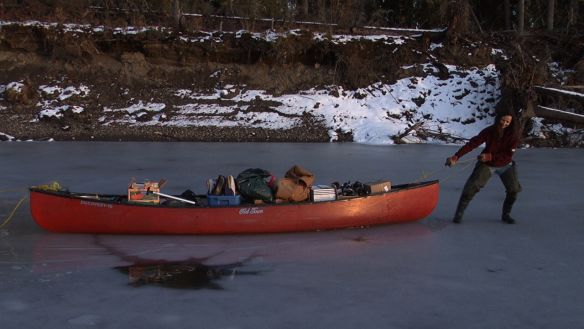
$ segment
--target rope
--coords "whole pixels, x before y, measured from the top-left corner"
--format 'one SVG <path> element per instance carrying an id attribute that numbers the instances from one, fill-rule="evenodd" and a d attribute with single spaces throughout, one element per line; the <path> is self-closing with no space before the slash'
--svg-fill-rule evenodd
<path id="1" fill-rule="evenodd" d="M 444 167 L 442 168 L 429 173 L 425 172 L 423 172 L 419 179 L 415 181 L 417 183 L 422 181 L 423 180 L 427 180 L 429 177 L 434 176 L 438 173 L 448 168 Z M 466 160 L 456 162 L 460 165 L 464 164 L 464 166 L 458 171 L 463 171 L 472 164 L 474 163 L 474 159 L 471 158 Z M 442 182 L 446 181 L 452 177 L 453 175 L 457 173 L 458 172 L 453 172 L 445 178 L 441 180 Z"/>
<path id="2" fill-rule="evenodd" d="M 19 201 L 10 214 L 0 225 L 0 229 L 1 229 L 9 223 L 16 211 L 27 198 L 27 195 L 24 195 Z"/>
<path id="3" fill-rule="evenodd" d="M 460 172 L 464 171 L 467 168 L 471 165 L 475 163 L 475 159 L 471 159 L 473 158 L 462 161 L 459 161 L 459 164 L 464 164 L 459 171 Z M 442 179 L 442 182 L 444 182 L 448 180 L 458 173 L 456 170 L 446 177 L 447 178 Z"/>

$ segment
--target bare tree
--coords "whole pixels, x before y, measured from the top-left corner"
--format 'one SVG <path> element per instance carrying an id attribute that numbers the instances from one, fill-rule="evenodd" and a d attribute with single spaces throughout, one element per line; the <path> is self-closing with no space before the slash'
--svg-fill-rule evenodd
<path id="1" fill-rule="evenodd" d="M 547 30 L 549 31 L 553 31 L 554 22 L 555 8 L 555 0 L 548 0 L 547 20 Z"/>
<path id="2" fill-rule="evenodd" d="M 471 15 L 470 6 L 468 0 L 451 0 L 449 3 L 449 26 L 448 28 L 449 32 L 456 34 L 464 34 L 469 32 L 469 25 Z"/>
<path id="3" fill-rule="evenodd" d="M 567 26 L 567 30 L 569 31 L 571 26 L 575 25 L 577 22 L 577 17 L 576 13 L 578 13 L 578 0 L 571 0 L 570 3 Z"/>
<path id="4" fill-rule="evenodd" d="M 181 30 L 181 19 L 182 15 L 181 11 L 180 2 L 179 0 L 173 0 L 172 8 L 173 14 L 173 18 L 175 27 L 177 30 Z"/>
<path id="5" fill-rule="evenodd" d="M 524 34 L 524 26 L 525 8 L 525 0 L 519 0 L 519 34 L 522 35 Z"/>
<path id="6" fill-rule="evenodd" d="M 300 0 L 302 3 L 302 7 L 301 5 L 303 16 L 304 18 L 309 17 L 310 12 L 309 11 L 309 0 Z"/>
<path id="7" fill-rule="evenodd" d="M 504 6 L 505 24 L 505 28 L 506 30 L 510 30 L 512 29 L 511 16 L 511 9 L 510 0 L 504 0 Z"/>

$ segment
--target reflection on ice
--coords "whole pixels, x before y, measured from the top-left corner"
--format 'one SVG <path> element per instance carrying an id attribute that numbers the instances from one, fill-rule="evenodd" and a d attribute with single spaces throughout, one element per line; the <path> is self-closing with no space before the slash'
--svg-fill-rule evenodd
<path id="1" fill-rule="evenodd" d="M 161 266 L 164 271 L 170 271 L 173 266 L 180 272 L 188 271 L 185 266 L 195 266 L 197 271 L 207 268 L 212 271 L 218 271 L 221 276 L 234 269 L 241 275 L 243 265 L 247 271 L 251 265 L 271 268 L 275 264 L 298 261 L 320 261 L 332 258 L 360 255 L 378 247 L 396 245 L 409 240 L 425 239 L 431 236 L 431 231 L 421 223 L 413 223 L 358 229 L 348 229 L 324 232 L 233 236 L 180 236 L 146 235 L 130 236 L 102 235 L 64 234 L 43 233 L 33 241 L 31 253 L 32 259 L 27 260 L 26 252 L 15 250 L 16 256 L 0 255 L 0 263 L 13 263 L 15 257 L 19 259 L 18 263 L 31 263 L 34 272 L 64 272 L 75 270 Z"/>
<path id="2" fill-rule="evenodd" d="M 221 290 L 224 288 L 217 282 L 221 279 L 225 277 L 232 279 L 239 275 L 257 275 L 264 271 L 256 270 L 244 270 L 243 268 L 251 259 L 228 264 L 214 265 L 204 265 L 201 260 L 189 259 L 189 260 L 178 262 L 164 262 L 166 261 L 139 263 L 129 266 L 124 266 L 114 267 L 119 271 L 128 275 L 129 284 L 136 287 L 152 284 L 170 288 L 195 289 L 206 289 Z"/>

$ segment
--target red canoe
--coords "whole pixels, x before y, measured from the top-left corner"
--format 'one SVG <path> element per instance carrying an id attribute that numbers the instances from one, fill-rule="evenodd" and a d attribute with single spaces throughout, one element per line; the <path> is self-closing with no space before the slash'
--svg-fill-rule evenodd
<path id="1" fill-rule="evenodd" d="M 30 188 L 30 204 L 32 216 L 38 225 L 49 231 L 64 233 L 125 234 L 240 234 L 312 231 L 376 225 L 420 220 L 430 214 L 437 204 L 439 193 L 439 181 L 431 181 L 393 186 L 389 192 L 331 201 L 269 204 L 243 204 L 235 206 L 215 207 L 205 207 L 193 205 L 159 205 L 128 203 L 123 196 L 89 194 L 42 190 L 35 188 Z"/>

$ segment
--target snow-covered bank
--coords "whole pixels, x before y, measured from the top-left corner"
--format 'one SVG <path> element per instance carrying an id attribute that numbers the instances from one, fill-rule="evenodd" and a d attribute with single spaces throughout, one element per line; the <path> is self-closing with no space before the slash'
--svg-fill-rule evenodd
<path id="1" fill-rule="evenodd" d="M 246 90 L 244 86 L 229 85 L 204 95 L 191 90 L 177 90 L 175 95 L 187 101 L 184 105 L 168 105 L 154 99 L 149 101 L 135 100 L 132 105 L 122 108 L 104 107 L 99 122 L 104 125 L 118 124 L 132 126 L 157 126 L 198 127 L 203 126 L 260 128 L 276 130 L 293 128 L 302 124 L 301 117 L 305 115 L 313 116 L 329 130 L 330 141 L 337 141 L 337 132 L 352 133 L 354 142 L 372 144 L 393 144 L 392 137 L 402 132 L 414 123 L 421 122 L 428 129 L 468 139 L 490 123 L 499 94 L 497 70 L 491 65 L 481 69 L 464 70 L 453 66 L 448 67 L 453 78 L 442 80 L 430 74 L 424 77 L 414 77 L 400 80 L 391 85 L 379 83 L 354 91 L 335 86 L 324 89 L 310 89 L 297 94 L 275 96 L 261 90 Z M 92 92 L 89 86 L 68 86 L 56 84 L 39 88 L 39 93 L 44 99 L 37 104 L 39 110 L 36 121 L 53 118 L 58 119 L 66 115 L 74 116 L 83 113 L 83 106 L 62 102 L 74 96 L 81 100 Z M 262 112 L 249 110 L 251 104 L 258 99 L 275 105 Z M 404 139 L 411 143 L 439 143 L 443 141 L 430 138 L 426 140 L 414 135 Z M 430 73 L 436 69 L 428 63 L 423 69 Z M 12 83 L 4 89 L 22 87 L 20 83 Z M 220 100 L 229 100 L 231 105 L 223 105 Z M 142 118 L 148 116 L 148 121 Z"/>
<path id="2" fill-rule="evenodd" d="M 416 122 L 422 122 L 429 129 L 467 138 L 475 134 L 487 124 L 494 111 L 494 106 L 499 97 L 497 72 L 494 66 L 464 71 L 453 66 L 449 68 L 455 77 L 447 80 L 441 80 L 432 75 L 402 79 L 391 85 L 379 83 L 355 91 L 345 90 L 339 86 L 319 90 L 313 89 L 304 91 L 299 94 L 275 96 L 256 90 L 245 90 L 230 99 L 237 103 L 249 104 L 258 98 L 263 100 L 279 103 L 268 113 L 245 112 L 247 105 L 241 107 L 201 106 L 190 104 L 180 108 L 181 115 L 158 123 L 159 117 L 147 122 L 139 123 L 132 121 L 127 123 L 153 125 L 157 124 L 170 125 L 230 125 L 263 127 L 269 129 L 287 129 L 300 124 L 299 116 L 309 114 L 322 121 L 329 131 L 330 141 L 336 141 L 338 132 L 351 133 L 355 142 L 373 144 L 392 144 L 392 136 L 399 134 Z M 226 94 L 234 92 L 228 88 L 224 90 L 217 90 L 213 95 L 204 95 L 181 91 L 180 95 L 193 101 L 220 99 Z M 233 118 L 209 119 L 209 114 L 230 112 Z M 441 142 L 433 139 L 424 140 L 416 136 L 412 136 L 406 140 L 411 143 L 430 142 Z M 425 65 L 425 70 L 430 71 L 435 69 L 430 65 Z"/>
<path id="3" fill-rule="evenodd" d="M 273 95 L 263 90 L 250 90 L 243 86 L 227 85 L 210 93 L 205 93 L 184 89 L 176 90 L 173 94 L 184 101 L 181 105 L 166 104 L 155 99 L 145 100 L 134 100 L 132 105 L 119 108 L 104 107 L 98 120 L 102 125 L 199 127 L 230 127 L 284 130 L 302 125 L 302 116 L 310 115 L 323 124 L 329 132 L 330 141 L 336 141 L 339 133 L 351 133 L 354 142 L 370 144 L 394 144 L 392 137 L 401 134 L 414 124 L 419 123 L 427 131 L 456 137 L 455 141 L 417 135 L 413 132 L 402 139 L 407 143 L 448 143 L 470 138 L 492 122 L 496 105 L 500 97 L 498 71 L 494 65 L 466 70 L 455 66 L 447 66 L 451 78 L 443 80 L 432 74 L 437 69 L 426 63 L 423 68 L 429 75 L 402 79 L 391 85 L 378 83 L 356 90 L 345 90 L 341 87 L 331 86 L 325 89 L 312 89 L 303 91 L 298 94 Z M 43 99 L 37 103 L 38 113 L 34 122 L 38 123 L 43 120 L 61 118 L 65 115 L 74 116 L 84 113 L 83 99 L 92 93 L 91 86 L 70 86 L 57 82 L 52 85 L 39 86 L 39 93 Z M 568 133 L 572 130 L 559 124 L 547 125 L 537 118 L 530 135 L 544 138 L 546 132 Z M 273 105 L 261 112 L 250 108 L 258 99 Z M 0 85 L 0 90 L 22 89 L 22 83 L 14 82 L 7 85 Z M 11 136 L 5 135 L 7 140 L 14 140 Z"/>
<path id="4" fill-rule="evenodd" d="M 204 129 L 209 132 L 197 141 L 247 141 L 246 137 L 233 139 L 224 137 L 237 129 L 267 131 L 271 136 L 283 132 L 296 131 L 280 141 L 306 141 L 297 137 L 308 125 L 318 131 L 309 141 L 350 141 L 367 144 L 422 143 L 446 144 L 463 142 L 491 123 L 501 95 L 501 79 L 505 76 L 495 64 L 511 61 L 505 50 L 483 41 L 466 44 L 453 51 L 448 43 L 426 42 L 410 35 L 336 35 L 293 30 L 280 33 L 273 31 L 258 33 L 245 31 L 180 33 L 162 27 L 108 27 L 87 25 L 0 21 L 0 25 L 24 34 L 32 32 L 18 29 L 30 27 L 70 38 L 84 47 L 67 48 L 66 44 L 50 44 L 55 48 L 63 47 L 51 58 L 40 55 L 32 63 L 9 62 L 13 67 L 6 71 L 12 77 L 0 81 L 0 117 L 8 122 L 0 126 L 0 140 L 36 139 L 51 140 L 126 140 L 148 140 L 152 133 L 169 136 L 168 140 L 193 140 L 185 131 Z M 351 90 L 352 79 L 338 84 L 337 63 L 364 69 L 362 55 L 384 59 L 394 65 L 369 71 L 369 77 Z M 528 138 L 544 139 L 564 136 L 582 140 L 583 131 L 535 118 L 529 125 Z M 301 45 L 307 47 L 297 54 L 307 56 L 300 59 L 278 61 L 280 56 L 290 56 L 287 49 Z M 259 45 L 266 48 L 253 60 L 236 57 Z M 555 80 L 566 82 L 566 72 L 557 64 L 549 66 Z M 45 76 L 34 70 L 47 63 L 54 63 L 56 68 Z M 359 80 L 363 72 L 352 69 L 352 78 Z M 36 50 L 42 39 L 27 45 L 32 50 Z M 212 129 L 225 129 L 221 136 L 215 136 Z M 85 67 L 82 73 L 71 62 Z M 253 141 L 261 140 L 255 132 L 246 135 L 254 135 Z M 141 131 L 149 131 L 149 136 L 141 138 Z M 302 78 L 287 80 L 292 74 Z M 324 74 L 328 78 L 313 82 Z M 225 47 L 219 52 L 213 53 L 217 47 Z M 470 61 L 479 55 L 481 60 Z"/>

